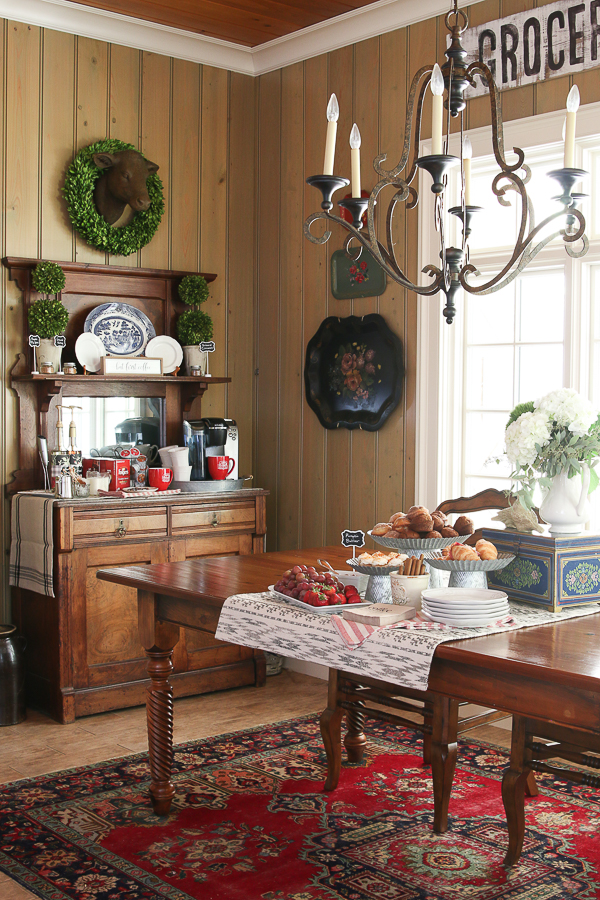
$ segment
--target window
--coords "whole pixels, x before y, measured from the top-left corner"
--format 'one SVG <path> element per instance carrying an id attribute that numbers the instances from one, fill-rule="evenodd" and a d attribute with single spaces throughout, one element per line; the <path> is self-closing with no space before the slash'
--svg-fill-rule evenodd
<path id="1" fill-rule="evenodd" d="M 447 326 L 440 315 L 445 299 L 419 301 L 419 341 L 418 388 L 419 420 L 417 455 L 418 501 L 433 509 L 441 499 L 472 494 L 487 487 L 510 487 L 508 461 L 494 462 L 503 452 L 503 435 L 509 412 L 517 403 L 535 399 L 556 388 L 569 385 L 590 398 L 600 409 L 600 135 L 596 134 L 600 103 L 581 108 L 578 118 L 577 164 L 590 173 L 581 189 L 591 196 L 583 205 L 590 245 L 587 255 L 579 260 L 569 258 L 560 239 L 554 239 L 512 283 L 494 294 L 479 296 L 465 293 L 457 298 L 458 313 L 453 325 Z M 490 149 L 489 128 L 469 133 L 475 151 L 472 166 L 472 202 L 485 208 L 475 218 L 470 242 L 471 258 L 485 281 L 504 264 L 517 232 L 520 201 L 515 193 L 511 207 L 500 207 L 489 185 L 498 168 Z M 505 125 L 505 147 L 522 146 L 533 175 L 527 187 L 534 206 L 537 223 L 556 208 L 554 183 L 545 173 L 562 165 L 562 114 L 552 114 Z M 422 268 L 437 252 L 437 236 L 432 226 L 431 201 L 421 189 L 423 200 L 420 223 Z M 600 530 L 600 489 L 593 496 L 592 528 Z M 448 187 L 448 208 L 458 201 L 458 173 Z M 449 217 L 449 243 L 457 244 L 461 237 L 454 217 Z"/>

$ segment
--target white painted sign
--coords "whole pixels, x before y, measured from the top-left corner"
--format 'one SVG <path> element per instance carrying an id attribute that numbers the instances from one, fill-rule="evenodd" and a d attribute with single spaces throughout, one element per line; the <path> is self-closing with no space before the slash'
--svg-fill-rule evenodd
<path id="1" fill-rule="evenodd" d="M 105 375 L 134 376 L 147 375 L 162 375 L 162 359 L 158 358 L 137 357 L 133 358 L 110 357 L 108 356 L 101 359 L 101 373 Z"/>
<path id="2" fill-rule="evenodd" d="M 558 0 L 553 3 L 470 28 L 463 33 L 461 41 L 468 54 L 468 64 L 480 59 L 489 66 L 500 91 L 600 66 L 600 0 L 583 0 L 576 2 Z M 466 97 L 472 97 L 487 93 L 487 88 L 480 76 L 476 76 L 477 88 L 467 90 Z"/>

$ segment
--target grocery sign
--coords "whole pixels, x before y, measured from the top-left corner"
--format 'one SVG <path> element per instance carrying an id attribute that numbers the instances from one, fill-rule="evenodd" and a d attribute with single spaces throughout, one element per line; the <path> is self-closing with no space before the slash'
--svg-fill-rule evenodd
<path id="1" fill-rule="evenodd" d="M 486 23 L 466 30 L 460 39 L 468 55 L 468 63 L 480 60 L 486 63 L 492 71 L 498 90 L 505 90 L 559 76 L 573 74 L 600 66 L 600 0 L 584 0 L 577 2 L 559 1 L 554 3 Z M 468 98 L 484 94 L 488 89 L 481 76 L 476 76 L 477 87 L 467 90 Z"/>

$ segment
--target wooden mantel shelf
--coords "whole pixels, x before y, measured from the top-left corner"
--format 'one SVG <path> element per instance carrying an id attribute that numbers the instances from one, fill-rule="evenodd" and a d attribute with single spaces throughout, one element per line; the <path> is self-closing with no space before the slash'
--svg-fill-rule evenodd
<path id="1" fill-rule="evenodd" d="M 132 376 L 88 374 L 84 375 L 46 374 L 29 374 L 24 375 L 13 375 L 10 380 L 24 382 L 59 382 L 63 384 L 68 383 L 83 383 L 88 384 L 117 382 L 123 384 L 139 382 L 146 383 L 150 382 L 159 383 L 185 383 L 201 385 L 205 388 L 212 384 L 230 383 L 232 378 L 215 376 L 200 376 L 144 375 L 142 379 Z"/>

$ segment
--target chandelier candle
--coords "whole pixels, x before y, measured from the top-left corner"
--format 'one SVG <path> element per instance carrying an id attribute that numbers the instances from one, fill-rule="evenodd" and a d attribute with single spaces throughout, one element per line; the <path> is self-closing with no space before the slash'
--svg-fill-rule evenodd
<path id="1" fill-rule="evenodd" d="M 327 127 L 325 153 L 323 172 L 324 175 L 333 175 L 337 129 L 337 124 L 339 117 L 339 107 L 336 95 L 333 92 L 328 103 L 326 115 L 328 122 Z"/>
<path id="2" fill-rule="evenodd" d="M 361 139 L 361 134 L 355 122 L 351 131 L 349 140 L 351 151 L 351 192 L 353 198 L 361 198 L 361 193 L 360 153 Z"/>
<path id="3" fill-rule="evenodd" d="M 439 65 L 435 63 L 432 74 L 430 84 L 432 95 L 432 144 L 431 155 L 437 155 L 442 154 L 443 126 L 443 107 L 444 79 Z"/>
<path id="4" fill-rule="evenodd" d="M 580 95 L 577 85 L 573 85 L 571 88 L 567 97 L 566 106 L 567 112 L 565 126 L 564 163 L 565 168 L 574 168 L 575 151 L 576 114 L 580 104 Z"/>
<path id="5" fill-rule="evenodd" d="M 465 206 L 471 206 L 471 173 L 472 151 L 472 145 L 469 137 L 466 135 L 463 145 L 463 160 L 464 176 Z"/>

